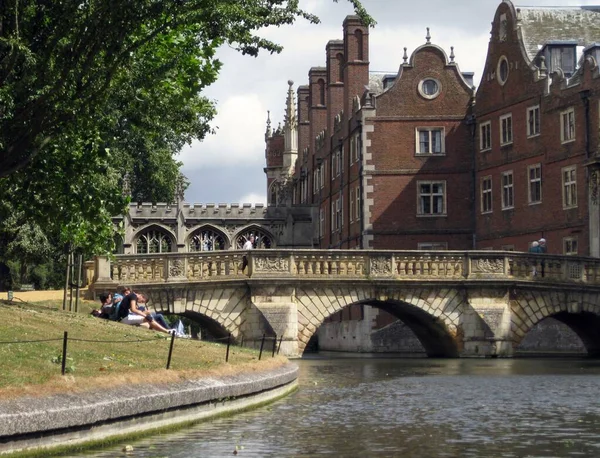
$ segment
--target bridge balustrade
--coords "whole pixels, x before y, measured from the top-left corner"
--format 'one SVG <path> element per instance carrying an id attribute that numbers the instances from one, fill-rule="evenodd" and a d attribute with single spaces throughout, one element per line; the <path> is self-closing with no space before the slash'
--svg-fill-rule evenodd
<path id="1" fill-rule="evenodd" d="M 408 280 L 424 279 L 473 280 L 480 279 L 545 281 L 596 284 L 600 283 L 600 260 L 596 258 L 549 255 L 535 255 L 517 252 L 471 251 L 443 251 L 431 252 L 415 251 L 270 249 L 265 250 L 187 253 L 170 253 L 135 255 L 117 255 L 112 258 L 97 257 L 95 268 L 95 283 L 148 284 L 170 282 L 195 282 L 253 278 L 280 278 L 293 277 L 299 279 L 385 279 Z M 249 266 L 242 271 L 243 255 L 248 255 Z M 539 273 L 533 277 L 534 268 Z"/>

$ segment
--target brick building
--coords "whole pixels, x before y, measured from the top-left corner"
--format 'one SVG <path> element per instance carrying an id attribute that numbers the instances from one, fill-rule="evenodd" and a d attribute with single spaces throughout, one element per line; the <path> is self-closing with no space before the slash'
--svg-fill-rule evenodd
<path id="1" fill-rule="evenodd" d="M 472 247 L 473 220 L 472 107 L 474 100 L 471 74 L 461 74 L 452 52 L 449 57 L 444 50 L 431 42 L 428 30 L 425 43 L 408 56 L 406 52 L 397 74 L 369 73 L 369 32 L 356 17 L 348 16 L 343 23 L 343 40 L 331 40 L 326 47 L 326 67 L 312 67 L 309 72 L 309 85 L 298 87 L 297 158 L 292 174 L 292 200 L 294 204 L 312 204 L 320 209 L 315 245 L 323 248 L 424 249 L 467 249 Z M 274 176 L 282 169 L 281 160 L 287 154 L 278 155 L 283 136 L 287 135 L 292 97 L 288 94 L 286 126 L 274 133 L 267 127 L 267 166 L 269 203 L 274 205 L 276 183 L 284 181 L 284 175 Z"/>
<path id="2" fill-rule="evenodd" d="M 549 253 L 600 256 L 600 215 L 598 206 L 600 110 L 600 43 L 600 7 L 545 8 L 519 8 L 504 0 L 495 13 L 483 77 L 475 94 L 473 74 L 460 72 L 452 47 L 450 54 L 431 42 L 428 29 L 425 42 L 409 56 L 405 53 L 396 75 L 369 72 L 369 31 L 356 17 L 348 16 L 343 23 L 343 39 L 326 43 L 325 66 L 309 69 L 308 84 L 297 89 L 297 124 L 288 123 L 291 96 L 289 91 L 285 126 L 297 126 L 296 165 L 287 169 L 273 160 L 265 170 L 286 170 L 269 181 L 270 190 L 276 182 L 287 183 L 290 205 L 313 205 L 320 210 L 314 245 L 323 248 L 410 249 L 499 249 L 527 251 L 531 242 L 545 236 Z M 396 319 L 387 314 L 367 307 L 350 307 L 328 321 L 319 332 L 331 349 L 374 351 L 376 333 Z M 267 157 L 283 140 L 283 129 L 274 134 L 267 130 Z M 269 204 L 278 200 L 274 192 Z"/>
<path id="3" fill-rule="evenodd" d="M 477 196 L 476 217 L 477 246 L 481 248 L 527 250 L 530 242 L 543 236 L 549 241 L 548 253 L 599 256 L 598 167 L 600 158 L 598 154 L 600 81 L 598 67 L 600 50 L 600 7 L 544 8 L 517 7 L 507 0 L 499 5 L 494 18 L 484 72 L 476 97 L 477 136 L 475 151 Z"/>

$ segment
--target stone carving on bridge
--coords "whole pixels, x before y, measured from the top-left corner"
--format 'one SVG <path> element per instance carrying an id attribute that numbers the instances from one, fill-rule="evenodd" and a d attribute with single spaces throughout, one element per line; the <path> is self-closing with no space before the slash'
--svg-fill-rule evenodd
<path id="1" fill-rule="evenodd" d="M 500 274 L 504 274 L 504 259 L 478 259 L 472 259 L 472 273 Z"/>
<path id="2" fill-rule="evenodd" d="M 254 271 L 260 272 L 275 273 L 289 272 L 289 260 L 277 257 L 259 257 L 254 259 Z"/>
<path id="3" fill-rule="evenodd" d="M 371 259 L 371 275 L 384 275 L 388 276 L 392 274 L 392 265 L 391 258 L 380 256 L 382 257 L 375 257 Z"/>
<path id="4" fill-rule="evenodd" d="M 177 258 L 173 259 L 169 259 L 169 277 L 180 277 L 184 276 L 184 264 L 183 259 Z"/>

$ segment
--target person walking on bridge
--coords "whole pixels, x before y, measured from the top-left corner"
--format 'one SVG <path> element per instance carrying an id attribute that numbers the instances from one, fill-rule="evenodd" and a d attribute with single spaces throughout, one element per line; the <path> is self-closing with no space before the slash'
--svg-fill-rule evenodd
<path id="1" fill-rule="evenodd" d="M 246 241 L 243 246 L 243 249 L 248 251 L 254 249 L 255 238 L 254 235 L 250 235 L 248 239 Z M 246 253 L 244 256 L 243 254 L 242 273 L 244 270 L 248 265 L 248 259 Z"/>

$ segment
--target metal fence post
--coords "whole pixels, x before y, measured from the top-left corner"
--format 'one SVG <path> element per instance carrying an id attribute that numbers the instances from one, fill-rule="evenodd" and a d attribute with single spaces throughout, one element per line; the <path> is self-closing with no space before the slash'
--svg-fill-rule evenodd
<path id="1" fill-rule="evenodd" d="M 259 355 L 259 360 L 261 360 L 263 350 L 265 339 L 265 334 L 263 334 L 261 342 L 260 350 Z"/>
<path id="2" fill-rule="evenodd" d="M 278 356 L 279 354 L 282 342 L 283 336 L 283 334 L 280 336 L 279 343 L 277 351 Z"/>
<path id="3" fill-rule="evenodd" d="M 229 356 L 230 347 L 231 339 L 231 333 L 229 333 L 228 338 L 227 344 L 226 357 L 225 361 L 228 362 Z"/>
<path id="4" fill-rule="evenodd" d="M 171 339 L 166 368 L 168 371 L 170 368 L 171 360 L 175 337 L 176 337 L 174 331 L 171 335 Z"/>
<path id="5" fill-rule="evenodd" d="M 61 366 L 61 375 L 65 375 L 66 366 L 67 350 L 68 332 L 64 330 L 63 344 L 63 348 Z"/>

